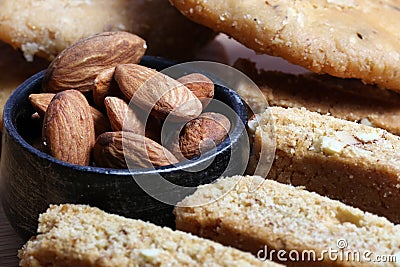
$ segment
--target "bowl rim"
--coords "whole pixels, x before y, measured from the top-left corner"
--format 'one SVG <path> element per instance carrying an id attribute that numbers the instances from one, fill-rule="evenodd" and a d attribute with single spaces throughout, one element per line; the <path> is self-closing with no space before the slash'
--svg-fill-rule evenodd
<path id="1" fill-rule="evenodd" d="M 37 149 L 27 142 L 19 133 L 16 127 L 13 117 L 14 111 L 18 108 L 18 104 L 24 97 L 27 90 L 41 82 L 46 71 L 46 68 L 30 77 L 17 87 L 8 98 L 4 107 L 3 118 L 3 125 L 2 136 L 7 131 L 10 137 L 16 142 L 27 152 L 36 156 L 41 159 L 53 164 L 59 165 L 61 167 L 68 168 L 80 172 L 96 174 L 108 174 L 125 176 L 126 175 L 159 174 L 184 170 L 206 162 L 216 156 L 231 148 L 234 143 L 236 143 L 246 129 L 240 125 L 245 126 L 248 118 L 246 108 L 240 96 L 233 90 L 217 83 L 215 85 L 223 89 L 228 94 L 230 99 L 233 99 L 232 103 L 237 103 L 238 110 L 233 109 L 236 114 L 234 123 L 235 127 L 230 131 L 229 138 L 227 138 L 213 150 L 205 153 L 198 159 L 187 161 L 183 161 L 173 165 L 159 167 L 136 169 L 119 169 L 90 166 L 84 166 L 73 164 L 57 159 L 50 155 Z M 144 56 L 141 62 L 153 62 L 162 66 L 161 69 L 177 64 L 176 62 L 170 61 L 160 57 Z M 5 138 L 3 138 L 3 149 L 4 149 Z"/>

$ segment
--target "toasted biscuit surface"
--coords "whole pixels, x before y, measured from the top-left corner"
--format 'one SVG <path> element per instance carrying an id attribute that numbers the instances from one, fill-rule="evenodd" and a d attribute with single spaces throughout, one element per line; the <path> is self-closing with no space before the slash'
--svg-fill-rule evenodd
<path id="1" fill-rule="evenodd" d="M 23 1 L 5 0 L 1 2 L 0 17 L 0 39 L 24 51 L 25 56 L 29 59 L 35 54 L 51 59 L 64 49 L 80 39 L 100 32 L 120 30 L 136 33 L 147 41 L 148 51 L 151 54 L 169 57 L 183 57 L 188 56 L 213 36 L 210 30 L 189 21 L 183 16 L 165 0 L 140 1 L 136 0 L 76 0 L 72 1 L 66 0 L 51 0 L 43 1 L 29 0 Z"/>
<path id="2" fill-rule="evenodd" d="M 84 205 L 76 205 L 66 204 L 57 206 L 51 206 L 39 219 L 39 228 L 40 234 L 28 241 L 19 252 L 20 266 L 72 266 L 76 267 L 103 266 L 211 266 L 281 266 L 271 262 L 262 262 L 251 255 L 232 248 L 225 247 L 220 244 L 185 233 L 157 226 L 153 224 L 106 213 L 96 208 L 92 208 Z"/>
<path id="3" fill-rule="evenodd" d="M 355 79 L 344 79 L 338 78 L 328 75 L 320 75 L 311 73 L 295 75 L 294 74 L 272 71 L 257 70 L 254 63 L 240 58 L 235 64 L 235 67 L 250 77 L 259 87 L 262 93 L 257 95 L 252 91 L 245 88 L 241 88 L 237 91 L 244 100 L 251 106 L 257 109 L 253 112 L 259 112 L 266 108 L 261 106 L 266 101 L 259 97 L 265 97 L 270 106 L 292 107 L 303 108 L 323 114 L 329 114 L 335 117 L 351 121 L 355 121 L 367 125 L 384 129 L 396 135 L 400 135 L 400 95 L 392 91 L 381 89 L 371 85 L 366 85 Z"/>
<path id="4" fill-rule="evenodd" d="M 305 109 L 272 107 L 257 117 L 258 122 L 254 124 L 254 142 L 250 165 L 250 169 L 256 170 L 253 163 L 266 164 L 272 156 L 262 152 L 272 143 L 276 143 L 276 150 L 271 169 L 266 178 L 297 186 L 304 186 L 309 190 L 341 201 L 347 204 L 378 215 L 384 216 L 394 223 L 400 223 L 400 154 L 400 137 L 383 130 L 309 111 Z M 269 126 L 273 126 L 275 130 L 274 138 L 269 133 Z"/>
<path id="5" fill-rule="evenodd" d="M 246 176 L 236 176 L 220 179 L 215 183 L 202 186 L 192 195 L 184 199 L 175 210 L 177 229 L 190 232 L 252 253 L 262 257 L 277 256 L 277 251 L 282 250 L 286 252 L 277 257 L 288 259 L 284 263 L 290 266 L 396 266 L 396 262 L 374 262 L 360 256 L 360 260 L 349 257 L 333 258 L 321 252 L 325 250 L 339 250 L 340 239 L 348 244 L 342 252 L 349 252 L 362 253 L 370 250 L 373 259 L 379 255 L 388 255 L 397 256 L 397 261 L 400 261 L 400 226 L 391 223 L 385 219 L 359 210 L 322 196 L 302 189 L 258 177 Z M 313 251 L 316 258 L 308 257 L 313 254 L 301 254 L 304 250 Z M 298 251 L 297 256 L 290 251 Z M 205 205 L 201 203 L 210 203 Z"/>
<path id="6" fill-rule="evenodd" d="M 174 5 L 184 14 L 192 20 L 216 30 L 226 33 L 257 52 L 266 53 L 282 57 L 293 63 L 303 66 L 317 73 L 325 73 L 344 78 L 359 78 L 365 82 L 400 91 L 400 31 L 400 0 L 377 1 L 373 0 L 323 0 L 301 1 L 277 0 L 250 0 L 244 1 L 230 0 L 226 1 L 212 0 L 170 0 Z"/>

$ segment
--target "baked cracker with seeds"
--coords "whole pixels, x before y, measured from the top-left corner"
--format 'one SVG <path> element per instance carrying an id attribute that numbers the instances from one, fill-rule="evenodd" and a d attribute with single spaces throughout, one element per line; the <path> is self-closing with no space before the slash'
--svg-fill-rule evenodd
<path id="1" fill-rule="evenodd" d="M 220 32 L 224 32 L 255 51 L 281 57 L 291 62 L 307 68 L 317 73 L 326 73 L 343 78 L 355 78 L 362 79 L 365 83 L 376 84 L 382 87 L 400 91 L 400 14 L 400 0 L 386 0 L 382 1 L 368 0 L 322 0 L 300 1 L 276 0 L 228 0 L 224 1 L 214 0 L 170 0 L 181 12 L 194 21 Z"/>

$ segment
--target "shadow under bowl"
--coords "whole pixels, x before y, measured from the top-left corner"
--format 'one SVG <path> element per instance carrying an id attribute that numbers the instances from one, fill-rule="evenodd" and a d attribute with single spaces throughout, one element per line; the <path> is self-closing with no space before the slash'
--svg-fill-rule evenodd
<path id="1" fill-rule="evenodd" d="M 29 137 L 40 132 L 40 128 L 34 126 L 31 117 L 34 111 L 28 99 L 29 94 L 41 92 L 41 87 L 44 71 L 33 76 L 20 85 L 9 98 L 4 109 L 1 162 L 0 167 L 1 181 L 1 199 L 5 213 L 14 229 L 26 240 L 36 233 L 39 214 L 44 212 L 52 204 L 61 204 L 65 203 L 86 204 L 97 207 L 105 211 L 174 228 L 173 204 L 194 192 L 196 186 L 212 182 L 222 175 L 226 176 L 242 174 L 247 164 L 248 149 L 241 141 L 248 138 L 244 126 L 247 120 L 246 108 L 240 98 L 234 91 L 216 84 L 215 89 L 215 98 L 230 107 L 225 115 L 231 120 L 232 127 L 228 138 L 214 150 L 203 154 L 200 158 L 175 165 L 151 169 L 132 170 L 124 169 L 114 169 L 75 165 L 60 161 L 45 153 L 33 147 L 28 141 Z M 175 64 L 162 58 L 145 56 L 140 64 L 160 70 L 171 66 Z M 162 199 L 171 199 L 171 203 Z"/>

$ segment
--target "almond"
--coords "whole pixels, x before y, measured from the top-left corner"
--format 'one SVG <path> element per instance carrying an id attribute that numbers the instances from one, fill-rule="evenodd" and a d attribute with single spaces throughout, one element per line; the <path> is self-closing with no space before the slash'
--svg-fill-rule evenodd
<path id="1" fill-rule="evenodd" d="M 201 102 L 204 110 L 206 108 L 214 96 L 214 83 L 206 76 L 200 73 L 193 73 L 181 77 L 177 80 L 187 87 Z"/>
<path id="2" fill-rule="evenodd" d="M 29 99 L 36 112 L 38 113 L 41 118 L 44 118 L 45 113 L 52 99 L 55 95 L 54 93 L 42 93 L 38 94 L 33 94 L 29 95 Z M 91 106 L 90 105 L 90 110 L 93 118 L 95 131 L 95 135 L 97 136 L 111 129 L 110 123 L 106 116 L 105 116 L 98 110 Z"/>
<path id="3" fill-rule="evenodd" d="M 54 96 L 47 108 L 44 118 L 42 132 L 42 136 L 44 147 L 51 155 L 60 160 L 79 165 L 88 165 L 90 161 L 91 150 L 93 146 L 95 139 L 94 123 L 89 104 L 83 94 L 76 90 L 68 90 L 59 93 Z"/>
<path id="4" fill-rule="evenodd" d="M 185 86 L 170 77 L 149 68 L 135 64 L 121 64 L 116 67 L 114 76 L 123 94 L 135 104 L 146 112 L 150 112 L 155 117 L 162 119 L 168 119 L 174 122 L 185 122 L 199 116 L 202 110 L 202 105 L 198 98 Z"/>
<path id="5" fill-rule="evenodd" d="M 93 100 L 97 107 L 103 110 L 105 110 L 104 99 L 108 96 L 115 96 L 120 98 L 124 98 L 124 96 L 121 91 L 120 91 L 117 83 L 114 79 L 114 75 L 115 67 L 114 67 L 107 69 L 98 74 L 94 81 L 93 88 Z"/>
<path id="6" fill-rule="evenodd" d="M 201 115 L 197 118 L 188 122 L 183 128 L 179 138 L 179 147 L 181 152 L 184 157 L 189 159 L 198 156 L 203 152 L 212 148 L 219 145 L 226 138 L 231 126 L 229 119 L 225 116 L 221 114 L 212 112 L 206 112 Z"/>
<path id="7" fill-rule="evenodd" d="M 129 131 L 133 132 L 137 134 L 145 135 L 145 125 L 143 121 L 145 121 L 144 114 L 139 113 L 130 108 L 128 104 L 123 100 L 117 97 L 106 97 L 104 101 L 107 112 L 108 117 L 110 121 L 112 130 L 115 131 Z"/>
<path id="8" fill-rule="evenodd" d="M 95 135 L 96 137 L 100 135 L 105 132 L 110 131 L 111 127 L 110 122 L 108 119 L 103 113 L 91 106 L 90 109 L 91 113 L 94 123 Z"/>
<path id="9" fill-rule="evenodd" d="M 51 63 L 47 69 L 43 80 L 42 87 L 44 92 L 50 92 L 54 93 L 70 89 L 75 89 L 84 92 L 90 91 L 93 87 L 94 80 L 99 73 L 106 69 L 114 67 L 119 64 L 126 63 L 136 63 L 140 61 L 146 50 L 146 45 L 144 40 L 136 35 L 125 32 L 104 32 L 84 39 L 75 43 L 71 46 L 63 50 Z"/>
<path id="10" fill-rule="evenodd" d="M 54 93 L 42 93 L 38 94 L 30 94 L 29 96 L 29 100 L 35 110 L 39 115 L 42 119 L 44 117 L 46 110 L 52 99 L 55 95 Z"/>
<path id="11" fill-rule="evenodd" d="M 169 151 L 159 144 L 150 139 L 132 132 L 125 132 L 119 131 L 117 132 L 108 132 L 101 135 L 97 138 L 94 148 L 94 160 L 97 166 L 113 168 L 140 168 L 148 168 L 154 166 L 165 166 L 179 162 Z"/>

